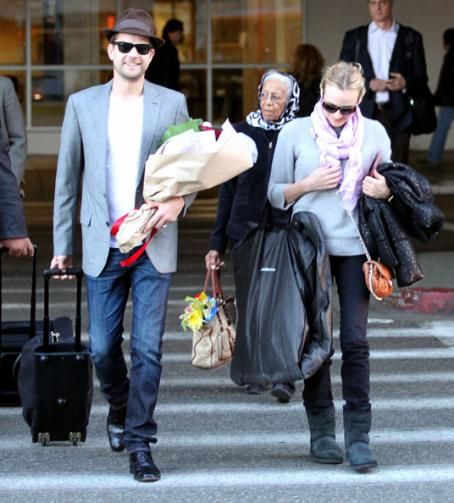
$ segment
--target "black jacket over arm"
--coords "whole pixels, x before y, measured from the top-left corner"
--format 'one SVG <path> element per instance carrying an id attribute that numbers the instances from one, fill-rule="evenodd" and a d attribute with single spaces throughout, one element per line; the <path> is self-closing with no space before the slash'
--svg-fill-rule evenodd
<path id="1" fill-rule="evenodd" d="M 422 175 L 408 166 L 400 163 L 392 162 L 379 165 L 377 171 L 385 177 L 394 197 L 391 203 L 385 200 L 372 198 L 364 195 L 360 198 L 359 209 L 359 217 L 360 231 L 369 252 L 373 258 L 380 258 L 385 264 L 394 269 L 398 286 L 408 286 L 423 278 L 423 272 L 419 265 L 410 237 L 426 242 L 436 236 L 443 226 L 444 216 L 440 209 L 434 205 L 430 182 Z"/>
<path id="2" fill-rule="evenodd" d="M 246 134 L 255 141 L 258 153 L 257 161 L 254 166 L 233 179 L 221 185 L 219 190 L 216 220 L 211 235 L 209 248 L 224 254 L 228 240 L 237 241 L 243 237 L 248 227 L 248 222 L 259 223 L 262 219 L 264 210 L 267 203 L 267 191 L 271 169 L 273 155 L 279 131 L 269 130 L 251 126 L 245 121 L 234 125 L 235 130 Z"/>
<path id="3" fill-rule="evenodd" d="M 27 237 L 27 230 L 24 217 L 22 203 L 18 189 L 16 178 L 11 169 L 9 157 L 0 140 L 0 239 L 18 238 Z"/>
<path id="4" fill-rule="evenodd" d="M 406 80 L 407 87 L 405 92 L 401 91 L 390 92 L 390 110 L 392 122 L 402 131 L 408 128 L 411 122 L 411 113 L 408 96 L 421 94 L 427 83 L 428 79 L 422 35 L 410 27 L 400 25 L 390 63 L 390 73 L 394 72 L 402 74 Z M 339 59 L 348 62 L 359 62 L 362 66 L 365 74 L 367 91 L 360 106 L 362 113 L 369 118 L 373 118 L 375 107 L 375 93 L 369 87 L 369 83 L 372 79 L 376 78 L 368 48 L 368 24 L 349 31 L 345 34 Z"/>

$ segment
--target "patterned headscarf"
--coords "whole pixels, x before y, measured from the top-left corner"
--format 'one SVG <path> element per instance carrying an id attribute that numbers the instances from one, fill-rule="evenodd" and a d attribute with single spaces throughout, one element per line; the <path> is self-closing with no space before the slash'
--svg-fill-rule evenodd
<path id="1" fill-rule="evenodd" d="M 285 108 L 280 118 L 276 121 L 269 122 L 263 118 L 260 106 L 260 99 L 259 102 L 259 108 L 255 111 L 250 113 L 246 118 L 247 123 L 254 127 L 258 127 L 269 130 L 279 130 L 288 122 L 292 121 L 297 115 L 299 108 L 299 96 L 300 92 L 298 84 L 292 75 L 275 70 L 270 70 L 262 76 L 258 89 L 258 96 L 261 94 L 265 80 L 278 76 L 288 79 L 291 90 L 290 95 Z"/>

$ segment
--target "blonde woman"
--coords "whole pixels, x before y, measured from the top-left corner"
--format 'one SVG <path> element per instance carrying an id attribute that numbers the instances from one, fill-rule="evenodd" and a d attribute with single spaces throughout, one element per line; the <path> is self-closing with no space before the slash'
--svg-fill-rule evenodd
<path id="1" fill-rule="evenodd" d="M 275 151 L 268 193 L 269 200 L 274 207 L 284 209 L 292 207 L 293 212 L 310 211 L 319 218 L 330 257 L 331 270 L 337 289 L 340 305 L 340 341 L 342 353 L 342 390 L 344 402 L 344 422 L 346 457 L 355 471 L 365 472 L 377 466 L 369 447 L 369 434 L 371 426 L 371 406 L 369 398 L 369 350 L 366 336 L 369 296 L 364 280 L 362 265 L 365 259 L 357 228 L 358 218 L 358 201 L 361 193 L 377 198 L 390 198 L 391 192 L 383 176 L 370 170 L 377 156 L 383 162 L 389 162 L 391 153 L 390 141 L 384 128 L 380 123 L 363 117 L 358 106 L 365 93 L 364 77 L 360 65 L 340 62 L 326 69 L 320 85 L 321 97 L 310 117 L 297 119 L 282 129 Z M 311 432 L 311 456 L 314 461 L 322 463 L 341 463 L 344 456 L 335 439 L 335 416 L 330 377 L 330 361 L 326 361 L 320 370 L 305 382 L 303 397 Z"/>

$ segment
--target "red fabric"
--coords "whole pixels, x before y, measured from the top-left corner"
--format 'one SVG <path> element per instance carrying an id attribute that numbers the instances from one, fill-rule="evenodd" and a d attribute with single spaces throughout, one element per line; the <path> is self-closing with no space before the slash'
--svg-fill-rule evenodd
<path id="1" fill-rule="evenodd" d="M 116 236 L 118 232 L 121 225 L 128 215 L 130 213 L 127 213 L 117 219 L 113 224 L 111 230 L 111 234 L 114 236 Z"/>
<path id="2" fill-rule="evenodd" d="M 158 230 L 157 228 L 153 228 L 150 234 L 144 243 L 133 253 L 124 260 L 119 263 L 123 267 L 127 267 L 133 264 L 142 256 L 151 240 Z M 120 217 L 114 222 L 112 226 L 111 233 L 114 237 L 118 233 L 119 229 L 124 221 L 128 215 L 127 213 Z"/>

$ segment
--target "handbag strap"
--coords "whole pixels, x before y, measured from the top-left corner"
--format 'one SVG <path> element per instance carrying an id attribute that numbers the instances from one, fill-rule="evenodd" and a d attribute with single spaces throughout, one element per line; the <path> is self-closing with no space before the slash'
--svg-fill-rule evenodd
<path id="1" fill-rule="evenodd" d="M 211 289 L 211 293 L 214 298 L 223 298 L 224 296 L 221 285 L 220 278 L 220 270 L 208 269 L 207 270 L 203 291 L 207 292 L 210 287 Z"/>
<path id="2" fill-rule="evenodd" d="M 355 221 L 353 216 L 351 212 L 348 212 L 348 213 L 355 228 L 359 237 L 359 239 L 365 255 L 366 255 L 368 261 L 372 260 L 371 259 L 371 255 L 369 253 L 363 238 Z"/>

